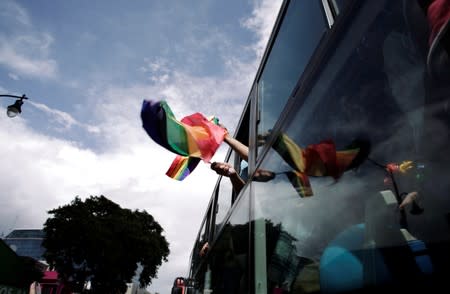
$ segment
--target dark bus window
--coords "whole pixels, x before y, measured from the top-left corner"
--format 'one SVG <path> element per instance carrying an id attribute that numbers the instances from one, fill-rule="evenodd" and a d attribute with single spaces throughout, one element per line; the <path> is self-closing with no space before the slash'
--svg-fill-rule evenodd
<path id="1" fill-rule="evenodd" d="M 249 147 L 249 134 L 250 112 L 250 103 L 245 110 L 240 123 L 238 131 L 235 138 L 240 142 Z M 249 169 L 248 158 L 247 160 L 242 157 L 237 153 L 235 154 L 234 165 L 235 169 L 243 180 L 246 182 L 248 178 L 248 173 Z M 233 193 L 233 203 L 238 196 L 236 193 Z M 250 92 L 250 97 L 254 97 L 254 91 Z"/>
<path id="2" fill-rule="evenodd" d="M 206 217 L 203 219 L 200 230 L 194 245 L 193 252 L 192 250 L 190 265 L 191 263 L 191 271 L 196 271 L 199 264 L 201 258 L 201 254 L 200 253 L 205 244 L 209 242 L 210 235 L 211 207 L 210 205 Z"/>
<path id="3" fill-rule="evenodd" d="M 249 247 L 249 193 L 248 194 L 245 190 L 237 201 L 236 205 L 230 218 L 223 228 L 219 238 L 213 245 L 208 259 L 208 263 L 211 271 L 209 284 L 212 286 L 212 293 L 251 293 L 248 289 L 249 281 L 248 269 Z"/>
<path id="4" fill-rule="evenodd" d="M 267 293 L 303 293 L 307 292 L 340 293 L 359 291 L 365 288 L 381 292 L 392 290 L 433 292 L 434 287 L 443 287 L 449 290 L 450 262 L 450 83 L 447 76 L 434 77 L 427 71 L 426 58 L 429 49 L 426 18 L 415 1 L 367 1 L 362 7 L 327 63 L 322 68 L 316 81 L 301 108 L 292 110 L 293 115 L 283 132 L 277 133 L 277 140 L 258 169 L 271 171 L 276 176 L 270 181 L 252 181 L 251 188 L 255 194 L 255 218 L 266 222 L 261 248 L 266 248 L 264 272 L 260 273 L 267 282 Z M 270 227 L 275 233 L 270 234 L 266 230 Z"/>
<path id="5" fill-rule="evenodd" d="M 215 231 L 220 230 L 223 220 L 238 197 L 237 193 L 233 189 L 230 179 L 226 177 L 221 177 L 218 189 L 218 196 L 216 203 Z M 237 140 L 247 146 L 249 145 L 249 127 L 250 107 L 247 107 L 241 119 L 238 130 L 235 137 Z M 235 151 L 231 151 L 230 155 L 227 162 L 233 165 L 235 170 L 238 172 L 242 179 L 246 180 L 248 173 L 248 162 L 239 156 Z"/>
<path id="6" fill-rule="evenodd" d="M 232 185 L 230 181 L 227 177 L 221 177 L 220 182 L 218 188 L 218 196 L 216 202 L 215 230 L 213 231 L 217 232 L 221 227 L 225 217 L 229 211 L 232 205 L 233 193 L 233 189 Z M 228 161 L 226 161 L 230 163 L 234 163 L 235 153 L 236 152 L 232 152 Z"/>
<path id="7" fill-rule="evenodd" d="M 265 135 L 268 131 L 272 129 L 296 84 L 299 78 L 327 27 L 324 17 L 320 1 L 302 0 L 297 1 L 291 1 L 288 8 L 275 42 L 265 65 L 261 76 L 258 81 L 259 120 L 257 135 Z"/>

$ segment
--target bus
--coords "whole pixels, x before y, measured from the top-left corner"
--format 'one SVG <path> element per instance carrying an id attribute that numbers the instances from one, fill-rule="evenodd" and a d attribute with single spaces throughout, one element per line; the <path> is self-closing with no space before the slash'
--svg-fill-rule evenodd
<path id="1" fill-rule="evenodd" d="M 244 160 L 231 148 L 224 159 L 234 166 L 246 183 L 237 194 L 228 178 L 219 176 L 208 205 L 191 253 L 189 271 L 190 293 L 379 293 L 383 291 L 424 291 L 432 293 L 433 289 L 450 289 L 450 264 L 450 103 L 449 22 L 436 24 L 436 14 L 449 16 L 447 0 L 422 1 L 418 0 L 285 0 L 282 5 L 233 137 L 249 147 L 248 159 Z M 261 177 L 259 171 L 267 171 L 271 176 Z"/>

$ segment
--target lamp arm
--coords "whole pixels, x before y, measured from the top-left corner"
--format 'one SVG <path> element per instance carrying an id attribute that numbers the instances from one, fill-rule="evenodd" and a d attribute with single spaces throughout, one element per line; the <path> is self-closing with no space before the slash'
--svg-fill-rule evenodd
<path id="1" fill-rule="evenodd" d="M 25 94 L 21 95 L 23 96 L 11 95 L 7 94 L 3 94 L 1 95 L 0 96 L 1 97 L 7 97 L 21 99 L 21 100 L 24 99 L 28 99 L 28 96 L 27 98 Z"/>

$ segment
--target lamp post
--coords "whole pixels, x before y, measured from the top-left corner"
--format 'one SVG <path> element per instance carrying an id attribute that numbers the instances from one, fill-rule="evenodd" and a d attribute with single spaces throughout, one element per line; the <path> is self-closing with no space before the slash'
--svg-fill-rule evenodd
<path id="1" fill-rule="evenodd" d="M 21 113 L 21 106 L 22 106 L 24 102 L 23 101 L 24 99 L 28 99 L 24 93 L 22 96 L 10 95 L 5 95 L 7 94 L 3 95 L 0 95 L 0 97 L 6 97 L 15 98 L 17 99 L 14 104 L 8 106 L 7 109 L 7 116 L 11 118 L 15 117 L 16 116 L 20 113 Z"/>

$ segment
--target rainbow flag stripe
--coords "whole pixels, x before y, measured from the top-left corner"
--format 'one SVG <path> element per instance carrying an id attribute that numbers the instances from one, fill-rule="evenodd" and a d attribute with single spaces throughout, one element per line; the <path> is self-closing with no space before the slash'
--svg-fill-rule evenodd
<path id="1" fill-rule="evenodd" d="M 191 174 L 200 161 L 200 159 L 199 158 L 191 157 L 186 157 L 180 156 L 178 155 L 172 163 L 167 172 L 166 173 L 167 176 L 173 179 L 180 181 L 184 180 L 189 174 Z"/>

